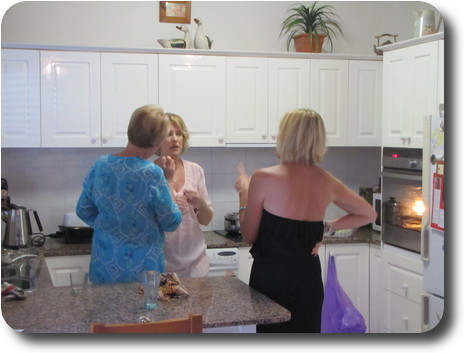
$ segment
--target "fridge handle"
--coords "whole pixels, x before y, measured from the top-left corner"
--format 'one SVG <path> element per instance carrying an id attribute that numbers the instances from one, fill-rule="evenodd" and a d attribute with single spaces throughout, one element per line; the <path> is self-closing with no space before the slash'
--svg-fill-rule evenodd
<path id="1" fill-rule="evenodd" d="M 422 332 L 426 332 L 429 331 L 430 327 L 429 318 L 429 295 L 426 293 L 422 293 L 421 295 L 422 309 Z"/>
<path id="2" fill-rule="evenodd" d="M 421 257 L 423 261 L 429 261 L 429 233 L 430 233 L 429 229 L 429 225 L 427 224 L 425 228 L 424 228 L 422 232 L 421 251 Z"/>

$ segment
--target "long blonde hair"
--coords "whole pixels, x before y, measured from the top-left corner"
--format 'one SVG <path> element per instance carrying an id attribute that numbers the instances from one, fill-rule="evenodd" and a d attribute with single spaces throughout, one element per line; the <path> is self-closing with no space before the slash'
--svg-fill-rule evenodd
<path id="1" fill-rule="evenodd" d="M 326 150 L 326 130 L 321 116 L 316 111 L 309 109 L 297 109 L 288 112 L 282 117 L 279 123 L 279 134 L 277 140 L 277 153 L 282 162 L 289 163 L 299 163 L 309 165 L 320 163 L 324 157 Z"/>

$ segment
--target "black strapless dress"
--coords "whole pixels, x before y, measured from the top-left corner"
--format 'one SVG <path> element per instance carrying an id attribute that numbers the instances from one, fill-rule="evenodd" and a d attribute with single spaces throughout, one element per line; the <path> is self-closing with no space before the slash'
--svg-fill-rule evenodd
<path id="1" fill-rule="evenodd" d="M 277 216 L 263 210 L 258 236 L 250 251 L 254 259 L 250 276 L 250 286 L 264 294 L 291 312 L 291 320 L 283 323 L 257 325 L 257 332 L 309 332 L 320 333 L 321 313 L 324 294 L 319 256 L 312 256 L 311 252 L 316 243 L 322 241 L 324 225 L 322 221 L 298 221 Z"/>

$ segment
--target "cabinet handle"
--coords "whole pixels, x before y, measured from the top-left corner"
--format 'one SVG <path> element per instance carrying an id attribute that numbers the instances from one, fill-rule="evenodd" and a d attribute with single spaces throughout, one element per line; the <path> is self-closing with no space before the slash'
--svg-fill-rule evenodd
<path id="1" fill-rule="evenodd" d="M 272 134 L 271 132 L 271 139 L 275 141 L 277 137 L 277 135 L 274 131 Z"/>
<path id="2" fill-rule="evenodd" d="M 406 333 L 408 330 L 408 324 L 409 318 L 407 316 L 403 316 L 402 318 L 403 324 L 404 322 L 404 326 Z"/>
<path id="3" fill-rule="evenodd" d="M 406 138 L 404 137 L 399 138 L 401 139 L 403 145 L 405 145 Z"/>
<path id="4" fill-rule="evenodd" d="M 403 292 L 404 290 L 404 294 L 407 298 L 408 294 L 408 291 L 409 287 L 407 283 L 403 283 L 402 286 Z"/>
<path id="5" fill-rule="evenodd" d="M 223 136 L 219 136 L 218 140 L 220 144 L 221 142 L 221 144 L 224 143 L 224 137 Z"/>
<path id="6" fill-rule="evenodd" d="M 263 140 L 266 140 L 267 138 L 267 134 L 266 133 L 262 133 L 262 135 L 261 135 Z"/>
<path id="7" fill-rule="evenodd" d="M 92 137 L 91 139 L 91 143 L 93 144 L 98 143 L 96 142 L 100 139 L 99 138 L 97 135 L 96 137 Z"/>

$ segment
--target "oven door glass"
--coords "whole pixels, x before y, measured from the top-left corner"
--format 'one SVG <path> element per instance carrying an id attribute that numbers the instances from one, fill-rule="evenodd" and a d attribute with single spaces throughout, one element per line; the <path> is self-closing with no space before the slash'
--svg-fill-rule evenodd
<path id="1" fill-rule="evenodd" d="M 382 240 L 386 243 L 419 253 L 420 253 L 422 220 L 422 216 L 425 212 L 424 205 L 422 198 L 422 179 L 421 175 L 402 174 L 387 172 L 382 172 L 382 217 L 381 221 L 382 227 Z"/>

